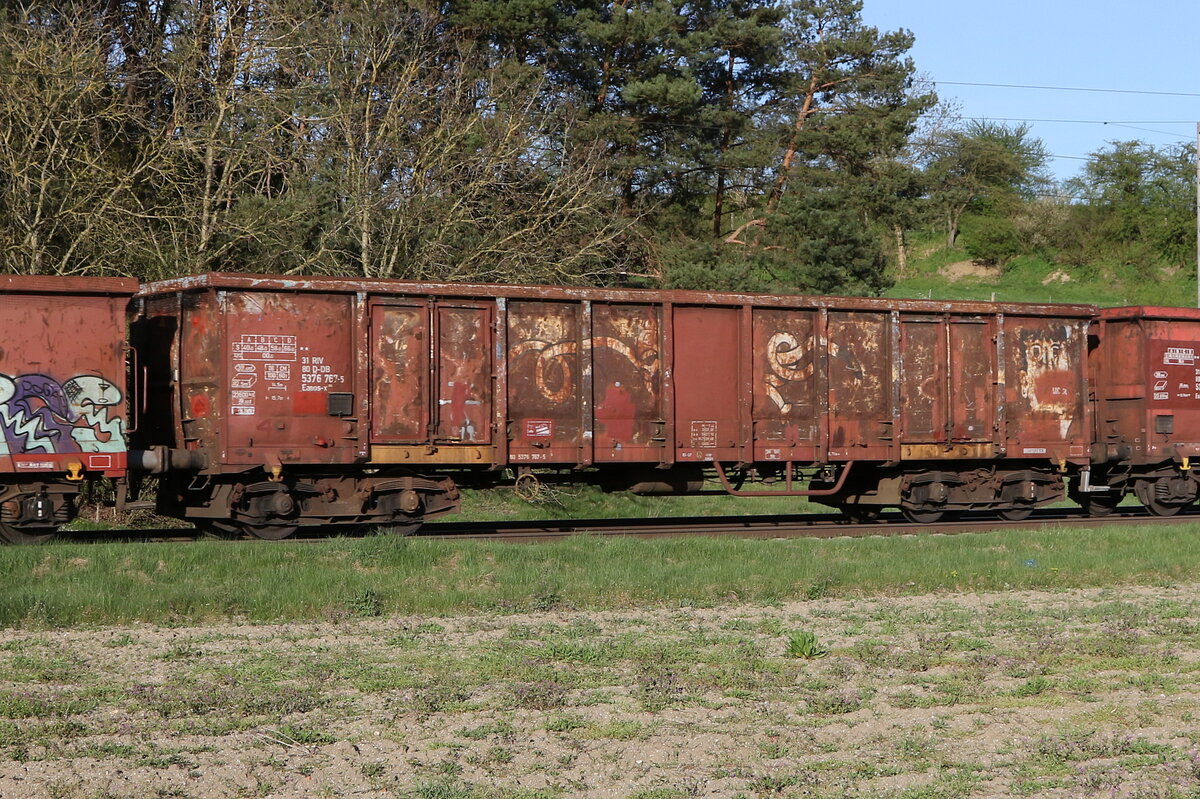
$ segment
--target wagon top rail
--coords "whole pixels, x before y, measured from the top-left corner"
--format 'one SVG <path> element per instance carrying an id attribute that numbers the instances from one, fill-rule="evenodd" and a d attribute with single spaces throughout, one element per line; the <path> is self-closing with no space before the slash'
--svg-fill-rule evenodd
<path id="1" fill-rule="evenodd" d="M 997 314 L 1091 318 L 1097 314 L 1096 306 L 1083 304 L 1022 303 L 797 295 L 671 290 L 625 289 L 406 281 L 393 279 L 368 279 L 344 277 L 307 277 L 265 276 L 215 272 L 143 284 L 140 297 L 209 290 L 273 291 L 333 293 L 408 294 L 443 297 L 527 299 L 621 303 L 669 303 L 681 305 L 779 307 L 783 308 L 856 310 L 882 312 Z"/>

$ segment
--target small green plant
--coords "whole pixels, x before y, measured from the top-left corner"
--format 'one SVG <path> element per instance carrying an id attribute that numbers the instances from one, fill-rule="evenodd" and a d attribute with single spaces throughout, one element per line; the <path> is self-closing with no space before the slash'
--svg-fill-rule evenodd
<path id="1" fill-rule="evenodd" d="M 1053 683 L 1045 677 L 1040 675 L 1035 675 L 1013 690 L 1013 695 L 1017 697 L 1027 697 L 1038 696 L 1053 687 Z"/>
<path id="2" fill-rule="evenodd" d="M 795 631 L 789 634 L 786 648 L 786 652 L 789 657 L 810 660 L 825 657 L 829 652 L 821 646 L 815 634 L 809 631 Z"/>
<path id="3" fill-rule="evenodd" d="M 552 732 L 566 733 L 586 726 L 586 722 L 578 718 L 570 716 L 561 716 L 551 719 L 545 726 L 546 730 Z"/>
<path id="4" fill-rule="evenodd" d="M 383 615 L 383 604 L 382 599 L 376 591 L 368 588 L 357 594 L 349 597 L 346 601 L 346 608 L 350 615 L 366 618 L 375 618 Z"/>

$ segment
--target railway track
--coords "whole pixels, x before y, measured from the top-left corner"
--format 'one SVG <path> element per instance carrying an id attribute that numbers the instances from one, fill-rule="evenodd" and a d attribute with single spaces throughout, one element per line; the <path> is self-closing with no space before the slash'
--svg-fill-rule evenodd
<path id="1" fill-rule="evenodd" d="M 1104 517 L 1092 517 L 1071 509 L 1039 509 L 1027 519 L 1018 521 L 1001 520 L 987 514 L 965 514 L 955 520 L 932 523 L 912 523 L 898 513 L 885 515 L 873 523 L 853 523 L 836 514 L 754 515 L 719 517 L 677 517 L 642 519 L 600 519 L 488 522 L 443 522 L 426 524 L 412 538 L 444 540 L 492 540 L 508 542 L 547 542 L 580 535 L 623 537 L 660 538 L 696 535 L 765 539 L 810 537 L 821 538 L 970 533 L 1012 529 L 1037 529 L 1062 526 L 1087 528 L 1117 525 L 1166 525 L 1200 521 L 1200 508 L 1172 517 L 1156 517 L 1139 508 L 1131 507 Z M 205 538 L 198 530 L 184 528 L 156 530 L 75 531 L 62 534 L 58 540 L 74 542 L 189 542 Z M 330 537 L 317 531 L 313 534 L 300 533 L 288 540 L 297 543 L 319 542 Z"/>
<path id="2" fill-rule="evenodd" d="M 1078 512 L 1051 509 L 1038 512 L 1022 521 L 1005 521 L 986 514 L 968 514 L 954 520 L 930 524 L 910 522 L 899 514 L 886 515 L 872 523 L 852 523 L 837 515 L 822 515 L 709 517 L 629 520 L 615 519 L 526 522 L 439 523 L 424 525 L 416 537 L 443 539 L 485 539 L 518 542 L 552 541 L 576 535 L 611 536 L 630 536 L 646 538 L 676 537 L 690 535 L 729 536 L 744 538 L 784 538 L 803 537 L 820 538 L 913 535 L 924 533 L 946 534 L 993 531 L 1003 529 L 1038 529 L 1057 526 L 1090 527 L 1137 524 L 1169 524 L 1200 520 L 1200 511 L 1173 517 L 1152 516 L 1143 510 L 1133 508 L 1104 517 L 1091 517 Z"/>

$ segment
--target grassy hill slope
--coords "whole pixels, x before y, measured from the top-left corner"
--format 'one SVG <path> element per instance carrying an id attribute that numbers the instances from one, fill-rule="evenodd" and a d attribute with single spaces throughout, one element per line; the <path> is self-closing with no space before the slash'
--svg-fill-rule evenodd
<path id="1" fill-rule="evenodd" d="M 1027 302 L 1093 303 L 1103 306 L 1148 305 L 1196 306 L 1196 275 L 1192 266 L 1146 268 L 1127 264 L 1111 263 L 1081 267 L 1065 266 L 1037 256 L 1021 256 L 1001 267 L 986 267 L 972 262 L 963 249 L 946 249 L 939 241 L 918 241 L 913 247 L 907 274 L 896 276 L 895 285 L 884 294 L 890 297 Z"/>

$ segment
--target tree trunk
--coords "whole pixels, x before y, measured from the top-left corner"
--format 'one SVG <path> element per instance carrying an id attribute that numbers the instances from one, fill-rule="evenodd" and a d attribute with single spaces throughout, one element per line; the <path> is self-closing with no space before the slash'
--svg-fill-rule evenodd
<path id="1" fill-rule="evenodd" d="M 958 233 L 958 223 L 959 219 L 958 215 L 952 211 L 947 214 L 947 247 L 953 249 L 956 245 L 956 241 Z"/>
<path id="2" fill-rule="evenodd" d="M 797 115 L 793 130 L 793 134 L 789 141 L 781 166 L 779 175 L 768 198 L 767 211 L 773 210 L 784 190 L 792 164 L 796 155 L 799 136 L 803 129 L 808 116 L 813 112 L 818 87 L 817 76 L 814 70 L 802 106 Z"/>
<path id="3" fill-rule="evenodd" d="M 714 201 L 713 224 L 713 238 L 719 238 L 721 234 L 724 210 L 725 179 L 725 158 L 731 144 L 731 133 L 728 121 L 722 132 L 722 139 L 720 147 L 720 158 L 717 168 L 717 180 Z M 726 92 L 727 110 L 732 114 L 734 106 L 735 64 L 733 50 L 728 51 L 726 79 Z"/>
<path id="4" fill-rule="evenodd" d="M 723 204 L 725 189 L 725 176 L 722 168 L 718 166 L 716 187 L 714 201 L 713 220 L 713 238 L 719 238 L 721 234 L 723 217 L 724 213 Z"/>
<path id="5" fill-rule="evenodd" d="M 908 270 L 908 263 L 906 245 L 906 239 L 904 227 L 897 222 L 893 227 L 897 251 L 897 275 L 903 277 L 907 276 Z"/>

